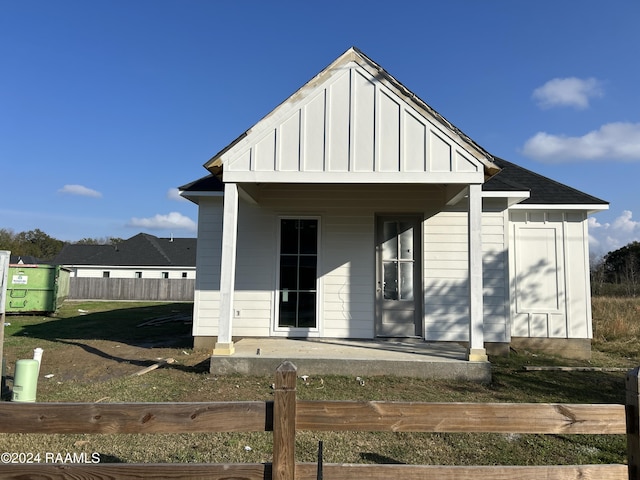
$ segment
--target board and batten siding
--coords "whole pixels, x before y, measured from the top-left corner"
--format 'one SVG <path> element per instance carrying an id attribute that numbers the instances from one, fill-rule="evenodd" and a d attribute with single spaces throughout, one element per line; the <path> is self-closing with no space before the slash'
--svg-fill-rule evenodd
<path id="1" fill-rule="evenodd" d="M 430 214 L 425 220 L 424 231 L 424 275 L 425 295 L 424 299 L 425 337 L 426 341 L 468 341 L 469 331 L 469 313 L 467 212 L 453 209 Z M 482 218 L 483 260 L 483 301 L 484 337 L 486 342 L 509 342 L 509 319 L 507 234 L 505 212 L 499 209 L 485 210 Z"/>
<path id="2" fill-rule="evenodd" d="M 512 236 L 511 244 L 512 258 L 510 263 L 513 295 L 512 310 L 513 324 L 511 333 L 513 337 L 551 338 L 592 338 L 591 319 L 587 221 L 586 213 L 582 211 L 549 211 L 535 210 L 529 211 L 517 210 L 510 213 Z"/>
<path id="3" fill-rule="evenodd" d="M 221 155 L 220 162 L 224 164 L 225 182 L 335 183 L 458 183 L 479 182 L 483 180 L 483 164 L 475 155 L 485 157 L 482 153 L 469 151 L 471 146 L 427 112 L 407 101 L 391 85 L 387 85 L 363 66 L 352 61 L 344 66 L 326 71 L 321 77 L 292 96 L 247 132 L 246 136 Z"/>

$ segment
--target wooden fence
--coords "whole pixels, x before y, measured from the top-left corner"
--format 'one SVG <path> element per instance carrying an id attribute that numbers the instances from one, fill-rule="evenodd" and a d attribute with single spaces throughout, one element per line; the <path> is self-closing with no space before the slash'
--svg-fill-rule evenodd
<path id="1" fill-rule="evenodd" d="M 639 404 L 639 367 L 627 375 L 627 404 L 556 404 L 418 403 L 363 401 L 301 401 L 296 399 L 296 368 L 289 362 L 285 362 L 276 370 L 274 400 L 270 402 L 145 403 L 104 404 L 74 403 L 16 403 L 0 402 L 0 433 L 149 433 L 245 432 L 273 431 L 273 463 L 266 464 L 6 464 L 0 465 L 0 478 L 155 478 L 277 480 L 309 480 L 319 478 L 338 480 L 401 478 L 405 480 L 447 480 L 471 478 L 475 480 L 538 479 L 557 480 L 580 479 L 616 480 L 640 479 Z M 393 465 L 298 463 L 294 460 L 296 431 L 314 431 L 466 432 L 549 434 L 627 434 L 628 465 L 500 466 Z"/>
<path id="2" fill-rule="evenodd" d="M 195 279 L 187 279 L 105 278 L 70 277 L 69 294 L 67 298 L 81 300 L 130 300 L 153 301 L 185 301 L 190 302 L 194 300 Z"/>

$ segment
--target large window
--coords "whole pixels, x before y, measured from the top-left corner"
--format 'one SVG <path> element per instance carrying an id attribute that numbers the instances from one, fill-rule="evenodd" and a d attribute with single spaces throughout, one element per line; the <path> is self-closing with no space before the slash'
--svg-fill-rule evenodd
<path id="1" fill-rule="evenodd" d="M 318 224 L 317 219 L 281 219 L 280 228 L 279 288 L 279 304 L 278 326 L 294 328 L 313 328 L 317 326 L 316 311 L 317 285 Z"/>

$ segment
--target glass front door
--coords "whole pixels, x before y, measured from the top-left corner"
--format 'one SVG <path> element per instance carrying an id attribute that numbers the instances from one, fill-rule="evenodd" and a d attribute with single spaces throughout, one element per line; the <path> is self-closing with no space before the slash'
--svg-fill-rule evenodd
<path id="1" fill-rule="evenodd" d="M 316 307 L 317 299 L 317 269 L 318 247 L 318 219 L 281 219 L 280 224 L 279 286 L 278 319 L 278 327 L 301 328 L 317 328 Z"/>
<path id="2" fill-rule="evenodd" d="M 420 277 L 420 246 L 421 218 L 412 216 L 385 217 L 377 218 L 376 236 L 377 266 L 377 319 L 376 332 L 377 336 L 405 337 L 421 336 L 421 309 L 420 301 L 422 297 Z"/>

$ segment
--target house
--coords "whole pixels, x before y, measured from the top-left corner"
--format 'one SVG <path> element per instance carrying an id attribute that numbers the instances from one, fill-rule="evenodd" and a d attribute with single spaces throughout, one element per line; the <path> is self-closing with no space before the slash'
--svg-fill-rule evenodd
<path id="1" fill-rule="evenodd" d="M 113 245 L 73 244 L 66 244 L 60 252 L 51 263 L 61 265 L 70 270 L 72 278 L 88 277 L 93 278 L 139 278 L 194 279 L 196 275 L 196 252 L 197 240 L 193 238 L 160 238 L 144 233 L 140 233 L 132 237 Z"/>
<path id="2" fill-rule="evenodd" d="M 507 352 L 510 346 L 526 345 L 584 359 L 590 355 L 591 322 L 587 215 L 608 208 L 608 203 L 491 155 L 359 50 L 351 48 L 204 165 L 210 174 L 180 188 L 182 195 L 198 205 L 198 244 L 193 336 L 195 348 L 213 348 L 213 355 L 233 355 L 233 337 L 304 337 L 366 339 L 385 337 L 415 338 L 430 342 L 465 342 L 469 361 L 486 361 L 488 352 Z"/>

